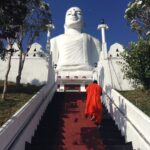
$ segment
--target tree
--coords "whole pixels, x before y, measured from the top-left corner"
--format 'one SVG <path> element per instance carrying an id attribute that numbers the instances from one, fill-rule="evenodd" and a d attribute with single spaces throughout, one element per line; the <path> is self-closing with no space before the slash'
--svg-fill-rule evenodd
<path id="1" fill-rule="evenodd" d="M 34 19 L 35 15 L 37 15 L 40 19 L 40 16 L 43 16 L 50 15 L 50 12 L 48 15 L 49 8 L 47 4 L 42 1 L 44 0 L 23 0 L 25 1 L 19 0 L 1 0 L 0 3 L 0 54 L 1 58 L 4 58 L 8 53 L 8 67 L 6 73 L 4 84 L 4 88 L 2 96 L 2 100 L 6 99 L 5 98 L 5 93 L 7 90 L 7 84 L 8 76 L 11 65 L 11 56 L 14 51 L 13 47 L 12 39 L 14 39 L 13 42 L 17 42 L 22 54 L 23 50 L 22 45 L 23 35 L 29 31 L 35 36 L 28 36 L 31 38 L 30 42 L 32 42 L 34 38 L 38 35 L 39 32 L 38 27 L 39 27 L 36 23 Z M 9 46 L 9 50 L 5 49 L 4 47 L 4 43 L 5 43 L 7 42 Z M 45 18 L 44 18 L 43 17 L 43 22 L 45 22 L 48 20 Z M 30 21 L 33 21 L 35 24 L 33 24 L 33 22 L 31 27 Z M 22 58 L 21 56 L 20 61 L 21 63 Z M 33 13 L 33 12 L 38 12 L 34 14 Z M 44 19 L 45 19 L 47 20 L 45 21 Z M 42 25 L 42 24 L 43 23 L 39 24 Z M 35 25 L 37 26 L 35 27 L 34 25 Z M 31 16 L 33 17 L 28 17 Z"/>
<path id="2" fill-rule="evenodd" d="M 149 38 L 150 32 L 150 0 L 131 0 L 133 1 L 128 4 L 128 7 L 125 12 L 125 18 L 128 22 L 130 25 L 132 30 L 138 33 L 139 38 L 147 39 L 148 36 Z"/>
<path id="3" fill-rule="evenodd" d="M 4 83 L 4 86 L 2 96 L 2 100 L 6 99 L 5 98 L 5 94 L 7 90 L 7 85 L 9 72 L 11 67 L 11 58 L 12 54 L 14 51 L 13 47 L 13 43 L 15 42 L 17 32 L 19 32 L 18 24 L 19 25 L 21 25 L 23 22 L 26 16 L 27 10 L 27 6 L 25 5 L 27 1 L 28 0 L 26 0 L 23 2 L 20 0 L 1 0 L 0 3 L 0 41 L 1 45 L 0 49 L 1 58 L 4 59 L 7 54 L 8 56 L 8 65 L 6 71 Z M 6 41 L 10 49 L 6 49 L 4 45 L 5 45 Z"/>
<path id="4" fill-rule="evenodd" d="M 124 72 L 126 77 L 130 79 L 133 79 L 134 84 L 137 85 L 142 84 L 145 89 L 149 89 L 150 87 L 150 0 L 131 0 L 133 1 L 128 4 L 128 7 L 125 12 L 125 18 L 131 26 L 131 29 L 136 32 L 137 32 L 138 36 L 138 41 L 136 42 L 131 42 L 128 47 L 127 47 L 125 52 L 123 55 L 123 57 L 126 63 L 124 64 L 123 68 L 123 72 Z"/>
<path id="5" fill-rule="evenodd" d="M 21 31 L 17 41 L 17 44 L 20 50 L 20 56 L 19 63 L 18 74 L 16 78 L 16 84 L 19 85 L 20 85 L 21 75 L 25 60 L 26 54 L 29 51 L 30 47 L 34 41 L 40 34 L 41 32 L 45 32 L 46 30 L 46 24 L 50 24 L 49 23 L 51 19 L 51 15 L 50 10 L 48 4 L 43 1 L 44 0 L 39 0 L 38 3 L 32 3 L 32 6 L 30 3 L 30 9 L 32 10 L 27 16 L 22 26 L 21 27 Z M 27 41 L 26 45 L 27 45 L 25 49 L 24 50 L 23 45 L 24 41 Z"/>
<path id="6" fill-rule="evenodd" d="M 133 80 L 134 85 L 137 85 L 142 84 L 145 89 L 149 89 L 150 87 L 150 42 L 143 40 L 139 40 L 137 43 L 133 42 L 130 45 L 126 50 L 124 54 L 123 53 L 123 57 L 126 63 L 124 64 L 123 68 L 123 72 L 124 72 L 126 77 Z"/>

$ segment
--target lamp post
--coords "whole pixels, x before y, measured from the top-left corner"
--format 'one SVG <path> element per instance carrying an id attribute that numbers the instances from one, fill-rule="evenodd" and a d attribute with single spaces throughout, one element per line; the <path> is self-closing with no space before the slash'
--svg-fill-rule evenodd
<path id="1" fill-rule="evenodd" d="M 104 19 L 102 19 L 101 24 L 98 25 L 97 29 L 100 30 L 101 30 L 102 42 L 102 50 L 104 54 L 104 58 L 107 58 L 107 45 L 105 35 L 105 30 L 109 28 L 108 27 L 107 24 L 104 23 Z"/>
<path id="2" fill-rule="evenodd" d="M 49 59 L 48 63 L 49 61 L 48 77 L 48 81 L 50 82 L 50 85 L 52 81 L 56 81 L 57 76 L 57 72 L 55 72 L 55 68 L 58 66 L 54 65 L 53 66 L 52 59 L 52 55 L 50 49 L 50 45 L 51 47 L 50 42 L 51 34 L 52 30 L 56 29 L 55 28 L 54 24 L 51 22 L 50 23 L 46 25 L 47 29 L 47 38 L 46 49 L 47 53 L 49 53 L 50 54 L 48 59 Z"/>
<path id="3" fill-rule="evenodd" d="M 46 49 L 47 53 L 51 54 L 49 56 L 49 65 L 52 66 L 53 66 L 52 63 L 52 57 L 50 49 L 50 45 L 51 47 L 50 43 L 51 33 L 53 29 L 54 31 L 54 27 L 55 28 L 53 23 L 51 21 L 50 23 L 46 25 L 47 29 L 47 38 Z"/>
<path id="4" fill-rule="evenodd" d="M 47 53 L 50 49 L 50 41 L 52 29 L 53 31 L 55 28 L 54 24 L 51 22 L 50 23 L 46 25 L 47 29 L 47 40 L 46 47 Z"/>

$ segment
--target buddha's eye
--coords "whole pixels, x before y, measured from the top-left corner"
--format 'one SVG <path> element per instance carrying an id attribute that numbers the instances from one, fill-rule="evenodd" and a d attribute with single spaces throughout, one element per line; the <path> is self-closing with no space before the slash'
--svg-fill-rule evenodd
<path id="1" fill-rule="evenodd" d="M 82 15 L 82 13 L 78 11 L 77 14 Z"/>
<path id="2" fill-rule="evenodd" d="M 80 11 L 76 11 L 76 14 L 81 15 L 82 15 L 82 12 Z"/>

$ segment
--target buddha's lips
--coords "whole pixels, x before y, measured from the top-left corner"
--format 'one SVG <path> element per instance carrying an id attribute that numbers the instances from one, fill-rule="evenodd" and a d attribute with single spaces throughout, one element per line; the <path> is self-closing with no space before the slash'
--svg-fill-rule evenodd
<path id="1" fill-rule="evenodd" d="M 78 17 L 72 17 L 71 20 L 76 21 L 78 20 Z"/>

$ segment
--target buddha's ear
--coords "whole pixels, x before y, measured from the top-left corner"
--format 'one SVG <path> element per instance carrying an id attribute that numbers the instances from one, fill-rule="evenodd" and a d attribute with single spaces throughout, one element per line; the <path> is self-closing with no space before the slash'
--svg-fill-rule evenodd
<path id="1" fill-rule="evenodd" d="M 65 24 L 64 25 L 64 33 L 67 33 L 67 28 Z"/>

